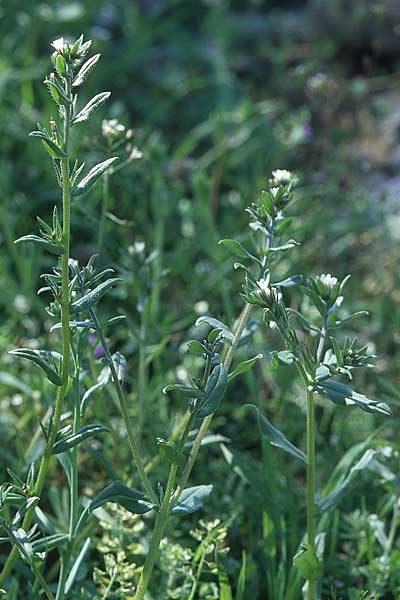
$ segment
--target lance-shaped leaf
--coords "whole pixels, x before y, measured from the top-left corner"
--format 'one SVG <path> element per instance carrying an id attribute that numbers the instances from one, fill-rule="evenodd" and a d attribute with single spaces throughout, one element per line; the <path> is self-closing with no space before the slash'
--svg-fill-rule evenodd
<path id="1" fill-rule="evenodd" d="M 90 190 L 97 182 L 104 173 L 105 173 L 112 163 L 119 159 L 117 157 L 113 157 L 95 165 L 89 172 L 73 189 L 72 193 L 73 197 L 79 197 L 87 194 Z"/>
<path id="2" fill-rule="evenodd" d="M 146 500 L 144 494 L 138 491 L 125 486 L 121 481 L 116 480 L 101 491 L 92 501 L 88 507 L 92 511 L 100 507 L 109 502 L 116 503 L 124 507 L 125 509 L 134 514 L 143 514 L 153 509 L 154 505 L 150 502 Z"/>
<path id="3" fill-rule="evenodd" d="M 176 384 L 169 384 L 163 388 L 163 393 L 167 394 L 166 393 L 170 391 L 177 391 L 182 393 L 185 397 L 190 398 L 204 398 L 204 392 L 197 388 L 193 388 L 183 384 L 174 383 Z"/>
<path id="4" fill-rule="evenodd" d="M 240 363 L 236 367 L 233 371 L 228 374 L 228 382 L 232 381 L 233 379 L 239 375 L 244 373 L 251 369 L 256 363 L 259 360 L 263 358 L 263 354 L 258 354 L 252 358 L 247 360 Z"/>
<path id="5" fill-rule="evenodd" d="M 232 342 L 234 336 L 232 332 L 229 327 L 219 320 L 213 317 L 209 316 L 200 316 L 196 321 L 195 325 L 198 326 L 204 323 L 206 323 L 212 327 L 221 330 L 222 336 Z"/>
<path id="6" fill-rule="evenodd" d="M 354 391 L 348 386 L 340 382 L 334 381 L 324 381 L 316 385 L 315 390 L 321 395 L 329 399 L 334 403 L 343 406 L 350 406 L 354 405 L 369 413 L 380 413 L 388 416 L 392 415 L 391 409 L 386 403 L 372 400 L 365 396 Z"/>
<path id="7" fill-rule="evenodd" d="M 31 361 L 42 369 L 45 373 L 50 382 L 58 386 L 62 386 L 62 380 L 61 376 L 62 368 L 62 355 L 58 352 L 43 350 L 34 350 L 26 348 L 19 348 L 9 352 L 11 355 L 27 359 Z"/>
<path id="8" fill-rule="evenodd" d="M 271 283 L 272 287 L 281 287 L 288 288 L 302 283 L 303 279 L 302 275 L 295 275 L 278 282 L 274 283 Z"/>
<path id="9" fill-rule="evenodd" d="M 47 152 L 54 158 L 61 159 L 69 156 L 52 140 L 50 138 L 45 132 L 41 131 L 32 131 L 29 135 L 33 137 L 38 137 L 42 142 Z"/>
<path id="10" fill-rule="evenodd" d="M 61 245 L 36 235 L 32 234 L 26 235 L 21 237 L 14 241 L 15 245 L 16 244 L 24 242 L 28 242 L 32 243 L 42 249 L 51 253 L 55 255 L 62 255 L 65 251 L 64 247 Z"/>
<path id="11" fill-rule="evenodd" d="M 75 78 L 72 85 L 75 87 L 82 85 L 86 80 L 98 61 L 101 55 L 100 54 L 96 54 L 83 64 Z"/>
<path id="12" fill-rule="evenodd" d="M 70 310 L 71 314 L 79 313 L 80 312 L 89 310 L 99 302 L 99 301 L 104 295 L 112 286 L 121 281 L 121 278 L 112 278 L 100 284 L 95 288 L 77 300 L 73 302 L 70 306 Z"/>
<path id="13" fill-rule="evenodd" d="M 91 538 L 87 538 L 84 543 L 74 563 L 71 568 L 67 579 L 65 585 L 65 593 L 67 597 L 76 578 L 78 574 L 80 568 L 90 549 Z"/>
<path id="14" fill-rule="evenodd" d="M 180 496 L 175 506 L 171 509 L 170 514 L 175 515 L 179 515 L 193 513 L 202 507 L 205 499 L 209 496 L 213 489 L 213 485 L 198 485 L 200 486 L 190 487 L 184 490 Z"/>
<path id="15" fill-rule="evenodd" d="M 65 452 L 76 446 L 84 441 L 89 438 L 95 437 L 98 433 L 109 432 L 108 428 L 102 425 L 96 424 L 90 424 L 81 428 L 75 433 L 68 436 L 56 442 L 53 447 L 53 454 Z"/>
<path id="16" fill-rule="evenodd" d="M 297 246 L 301 245 L 296 241 L 292 239 L 280 246 L 274 247 L 269 248 L 264 251 L 264 254 L 267 256 L 278 253 L 279 252 L 284 252 L 296 246 Z"/>
<path id="17" fill-rule="evenodd" d="M 49 552 L 54 549 L 61 547 L 64 543 L 68 541 L 70 535 L 63 533 L 56 533 L 51 535 L 38 539 L 32 542 L 32 548 L 34 553 L 41 552 Z"/>
<path id="18" fill-rule="evenodd" d="M 98 94 L 91 99 L 73 119 L 72 122 L 74 124 L 86 121 L 90 119 L 105 102 L 110 98 L 111 92 L 103 92 Z"/>
<path id="19" fill-rule="evenodd" d="M 374 461 L 376 453 L 373 449 L 368 449 L 351 469 L 346 477 L 337 485 L 335 489 L 326 496 L 318 498 L 316 504 L 320 512 L 322 513 L 333 508 L 338 504 L 350 487 L 359 472 L 370 467 Z"/>
<path id="20" fill-rule="evenodd" d="M 204 392 L 204 396 L 201 401 L 201 405 L 197 415 L 200 419 L 206 417 L 215 412 L 218 408 L 224 395 L 228 381 L 227 371 L 222 363 L 219 363 L 212 371 L 207 381 Z"/>
<path id="21" fill-rule="evenodd" d="M 231 239 L 223 239 L 218 242 L 219 245 L 222 245 L 234 254 L 242 258 L 247 258 L 259 264 L 261 264 L 258 258 L 253 255 L 243 247 L 241 243 L 235 240 Z"/>
<path id="22" fill-rule="evenodd" d="M 307 458 L 303 451 L 302 451 L 289 441 L 282 431 L 272 425 L 268 419 L 259 411 L 258 407 L 252 404 L 246 404 L 243 408 L 249 408 L 255 412 L 258 418 L 258 421 L 261 434 L 270 442 L 270 444 L 281 449 L 307 464 Z"/>

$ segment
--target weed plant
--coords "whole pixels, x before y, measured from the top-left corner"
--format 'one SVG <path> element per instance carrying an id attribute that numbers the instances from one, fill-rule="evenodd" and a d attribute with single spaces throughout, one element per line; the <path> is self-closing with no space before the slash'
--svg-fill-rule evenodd
<path id="1" fill-rule="evenodd" d="M 29 346 L 11 351 L 13 358 L 25 358 L 41 368 L 55 397 L 49 413 L 39 423 L 44 442 L 42 454 L 31 462 L 26 479 L 9 469 L 10 480 L 1 486 L 0 507 L 4 541 L 12 548 L 0 576 L 0 588 L 12 589 L 12 572 L 20 558 L 32 573 L 32 598 L 44 593 L 48 599 L 63 600 L 75 592 L 80 571 L 89 557 L 95 517 L 101 518 L 109 504 L 118 505 L 120 519 L 140 519 L 143 514 L 145 526 L 154 521 L 143 565 L 138 567 L 128 559 L 129 553 L 119 540 L 113 545 L 109 536 L 104 570 L 96 569 L 94 579 L 102 597 L 145 599 L 150 592 L 155 598 L 154 568 L 159 558 L 161 571 L 168 571 L 168 559 L 179 571 L 170 574 L 169 588 L 181 598 L 233 598 L 224 561 L 226 536 L 231 521 L 203 521 L 192 534 L 199 544 L 193 554 L 177 546 L 167 552 L 165 538 L 168 525 L 202 508 L 214 489 L 211 483 L 188 486 L 200 450 L 223 399 L 229 411 L 230 382 L 262 363 L 263 353 L 257 353 L 232 367 L 237 349 L 246 347 L 252 332 L 250 317 L 254 307 L 260 307 L 270 340 L 280 337 L 283 348 L 269 352 L 273 368 L 297 369 L 305 402 L 306 424 L 306 453 L 294 445 L 260 410 L 259 404 L 246 405 L 257 417 L 262 438 L 300 461 L 306 470 L 306 532 L 293 558 L 294 569 L 281 587 L 280 597 L 296 600 L 299 578 L 305 580 L 304 592 L 308 600 L 316 600 L 320 593 L 325 541 L 331 513 L 345 495 L 358 472 L 371 466 L 378 458 L 369 440 L 351 449 L 339 463 L 330 480 L 317 492 L 320 477 L 316 470 L 316 437 L 315 395 L 344 407 L 354 406 L 366 412 L 391 415 L 386 403 L 371 400 L 335 378 L 340 376 L 352 379 L 354 370 L 372 365 L 368 348 L 354 339 L 338 337 L 336 331 L 361 313 L 342 315 L 343 291 L 348 278 L 341 281 L 331 275 L 280 277 L 287 255 L 300 244 L 289 236 L 295 224 L 287 212 L 295 194 L 296 178 L 286 170 L 275 170 L 260 198 L 248 208 L 253 245 L 250 251 L 237 239 L 222 239 L 219 244 L 239 258 L 234 267 L 245 274 L 242 295 L 244 305 L 232 328 L 216 317 L 202 315 L 195 324 L 207 333 L 188 342 L 188 351 L 198 359 L 183 381 L 164 384 L 164 393 L 174 400 L 181 397 L 187 410 L 168 439 L 157 437 L 157 453 L 148 460 L 143 457 L 141 440 L 146 436 L 145 419 L 146 358 L 144 350 L 148 328 L 160 312 L 160 279 L 163 273 L 160 253 L 142 261 L 144 289 L 150 269 L 154 286 L 140 297 L 141 326 L 138 341 L 141 352 L 138 369 L 138 424 L 133 425 L 125 388 L 126 360 L 121 351 L 111 352 L 108 336 L 122 319 L 118 314 L 103 323 L 97 308 L 104 295 L 113 293 L 120 281 L 111 268 L 97 268 L 99 260 L 94 254 L 83 267 L 71 257 L 71 202 L 82 203 L 100 178 L 104 178 L 97 246 L 102 250 L 107 236 L 107 217 L 111 202 L 110 183 L 112 174 L 141 156 L 134 146 L 120 163 L 114 154 L 132 136 L 114 121 L 103 124 L 107 158 L 86 171 L 85 163 L 72 158 L 71 135 L 103 107 L 111 93 L 100 92 L 81 108 L 78 93 L 99 60 L 98 54 L 88 58 L 91 42 L 80 37 L 72 44 L 61 38 L 53 42 L 53 72 L 44 80 L 59 113 L 46 128 L 40 125 L 30 134 L 40 140 L 51 159 L 62 198 L 62 211 L 55 205 L 51 225 L 38 217 L 40 231 L 17 239 L 18 244 L 31 243 L 59 260 L 51 272 L 43 274 L 44 286 L 39 292 L 51 297 L 46 313 L 54 320 L 52 330 L 61 334 L 61 352 Z M 139 475 L 140 491 L 115 478 L 92 498 L 86 497 L 80 477 L 79 455 L 83 442 L 100 436 L 119 446 L 126 439 L 132 458 L 130 480 Z M 41 503 L 51 462 L 55 456 L 65 473 L 68 487 L 68 522 L 60 528 Z M 110 383 L 124 426 L 124 436 L 105 422 L 87 423 L 88 407 L 99 401 Z M 247 561 L 244 552 L 236 581 L 236 600 L 246 599 Z M 90 339 L 95 334 L 103 370 L 89 387 L 87 381 L 94 378 Z M 384 557 L 388 557 L 393 547 L 398 511 L 396 503 L 393 508 L 393 524 L 384 541 Z M 217 574 L 218 584 L 201 585 L 201 577 L 206 568 Z M 160 218 L 156 245 L 162 249 L 163 223 Z M 233 315 L 229 297 L 222 295 L 228 317 Z M 308 301 L 298 300 L 298 311 L 289 303 L 304 294 Z M 153 473 L 156 467 L 162 474 L 154 481 Z"/>

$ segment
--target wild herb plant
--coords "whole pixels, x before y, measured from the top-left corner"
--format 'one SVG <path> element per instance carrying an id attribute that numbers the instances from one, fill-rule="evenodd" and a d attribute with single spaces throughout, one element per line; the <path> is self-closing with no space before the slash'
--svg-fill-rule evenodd
<path id="1" fill-rule="evenodd" d="M 315 415 L 315 393 L 340 406 L 355 406 L 368 413 L 391 415 L 390 407 L 385 403 L 373 400 L 355 391 L 347 385 L 334 379 L 337 375 L 352 379 L 354 370 L 364 367 L 370 367 L 373 356 L 369 355 L 367 345 L 360 346 L 356 339 L 345 338 L 342 344 L 332 333 L 348 321 L 365 313 L 359 312 L 343 317 L 338 314 L 344 299 L 342 293 L 349 276 L 341 282 L 329 274 L 301 278 L 297 276 L 282 282 L 272 283 L 271 267 L 281 254 L 290 250 L 299 244 L 292 239 L 275 247 L 269 246 L 263 254 L 268 257 L 268 263 L 263 264 L 261 275 L 257 278 L 247 266 L 243 267 L 246 273 L 243 289 L 243 296 L 248 304 L 262 307 L 265 324 L 280 335 L 285 349 L 271 353 L 276 365 L 295 366 L 303 383 L 306 400 L 306 454 L 297 448 L 260 413 L 256 405 L 246 405 L 258 414 L 261 433 L 274 445 L 279 447 L 306 464 L 307 472 L 306 504 L 307 516 L 307 538 L 292 561 L 306 580 L 307 600 L 315 600 L 317 596 L 317 584 L 322 575 L 322 557 L 323 531 L 317 533 L 317 516 L 334 507 L 349 485 L 349 481 L 342 482 L 326 496 L 316 494 L 315 460 L 316 456 L 315 437 L 316 430 Z M 285 209 L 291 199 L 295 179 L 287 170 L 274 171 L 269 190 L 262 193 L 261 201 L 248 209 L 252 219 L 251 227 L 255 231 L 267 234 L 275 230 L 278 237 L 289 232 L 292 225 L 291 219 L 285 218 Z M 310 300 L 315 310 L 302 312 L 286 307 L 283 295 L 284 288 L 295 283 L 300 284 L 300 288 Z M 224 242 L 237 254 L 258 266 L 259 260 L 236 242 L 229 240 Z M 371 462 L 373 455 L 371 451 L 361 458 L 355 470 L 364 468 Z"/>
<path id="2" fill-rule="evenodd" d="M 73 585 L 78 569 L 89 549 L 91 539 L 86 539 L 81 549 L 77 548 L 77 541 L 82 544 L 82 533 L 89 511 L 88 507 L 80 507 L 79 493 L 78 444 L 108 429 L 104 425 L 94 424 L 81 425 L 90 393 L 81 396 L 81 372 L 86 341 L 90 329 L 95 330 L 104 353 L 103 359 L 105 370 L 101 384 L 105 383 L 110 376 L 114 382 L 127 432 L 130 447 L 144 486 L 151 500 L 157 503 L 157 497 L 148 479 L 131 424 L 127 406 L 121 384 L 126 360 L 118 353 L 112 357 L 95 307 L 99 300 L 118 280 L 109 268 L 96 273 L 94 256 L 82 270 L 70 257 L 71 199 L 79 203 L 118 158 L 113 156 L 94 166 L 83 176 L 85 163 L 72 162 L 71 135 L 72 129 L 89 120 L 108 99 L 111 92 L 103 92 L 95 96 L 82 108 L 78 108 L 78 90 L 86 81 L 99 59 L 99 53 L 85 61 L 92 43 L 81 36 L 73 45 L 61 38 L 53 42 L 52 62 L 54 70 L 45 81 L 58 110 L 58 119 L 51 118 L 48 130 L 40 125 L 31 135 L 40 139 L 52 160 L 58 184 L 62 192 L 62 222 L 59 221 L 57 205 L 53 208 L 53 224 L 49 225 L 39 218 L 40 234 L 25 235 L 17 243 L 29 242 L 59 257 L 60 264 L 51 273 L 42 275 L 46 285 L 39 291 L 53 296 L 46 312 L 58 321 L 52 329 L 62 331 L 62 352 L 24 348 L 12 351 L 14 356 L 28 359 L 40 367 L 57 390 L 55 402 L 50 420 L 42 428 L 45 439 L 45 446 L 37 474 L 32 464 L 26 483 L 11 472 L 12 483 L 2 485 L 1 507 L 3 516 L 1 523 L 13 548 L 0 576 L 0 586 L 4 585 L 13 568 L 19 553 L 28 564 L 49 598 L 54 596 L 41 575 L 47 551 L 59 547 L 61 565 L 56 595 L 56 600 L 62 600 Z M 45 483 L 50 461 L 53 455 L 57 456 L 66 473 L 70 492 L 70 518 L 68 534 L 59 532 L 37 539 L 36 526 L 31 526 Z M 65 400 L 71 401 L 73 418 L 71 424 L 61 423 Z M 43 516 L 42 528 L 52 531 L 47 517 Z M 17 505 L 18 509 L 14 515 L 10 515 L 9 507 Z M 90 320 L 84 318 L 89 312 Z"/>

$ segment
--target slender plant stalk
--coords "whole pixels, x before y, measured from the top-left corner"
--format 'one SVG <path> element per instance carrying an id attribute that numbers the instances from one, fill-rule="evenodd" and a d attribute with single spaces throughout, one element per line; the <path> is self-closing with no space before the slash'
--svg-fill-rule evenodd
<path id="1" fill-rule="evenodd" d="M 43 489 L 53 449 L 61 418 L 63 403 L 67 390 L 69 378 L 70 342 L 69 313 L 69 267 L 70 241 L 70 209 L 71 197 L 69 176 L 70 172 L 69 147 L 70 131 L 70 109 L 66 107 L 65 112 L 63 139 L 63 149 L 67 156 L 61 159 L 62 177 L 63 228 L 63 242 L 64 252 L 61 257 L 61 284 L 62 288 L 61 303 L 62 345 L 63 366 L 62 371 L 62 385 L 58 387 L 52 423 L 33 492 L 33 496 L 40 496 Z M 14 546 L 6 562 L 0 575 L 0 587 L 3 587 L 18 557 L 18 549 Z M 35 509 L 31 508 L 27 511 L 22 524 L 23 529 L 27 530 L 31 525 Z M 67 78 L 67 94 L 71 95 L 71 79 Z"/>
<path id="2" fill-rule="evenodd" d="M 316 525 L 315 514 L 315 417 L 314 400 L 312 391 L 307 391 L 307 531 L 308 543 L 314 551 L 316 551 L 315 542 Z M 314 580 L 308 580 L 308 600 L 316 600 L 316 586 L 317 582 Z"/>
<path id="3" fill-rule="evenodd" d="M 106 214 L 108 209 L 109 203 L 109 173 L 105 173 L 103 177 L 102 201 L 100 221 L 99 225 L 98 242 L 98 252 L 101 252 L 103 248 L 105 232 L 106 224 Z"/>
<path id="4" fill-rule="evenodd" d="M 109 366 L 113 382 L 115 386 L 125 427 L 127 432 L 129 443 L 136 467 L 138 471 L 143 485 L 150 499 L 154 504 L 158 505 L 159 501 L 148 477 L 132 425 L 126 400 L 111 354 L 95 309 L 91 308 L 90 314 L 95 326 L 100 342 L 103 347 L 105 355 L 109 362 Z"/>
<path id="5" fill-rule="evenodd" d="M 146 558 L 140 578 L 135 598 L 135 600 L 144 600 L 145 596 L 157 557 L 160 543 L 164 534 L 168 519 L 171 506 L 175 504 L 184 488 L 189 477 L 204 437 L 212 420 L 212 414 L 204 419 L 196 437 L 187 461 L 180 481 L 174 494 L 173 493 L 177 471 L 177 464 L 172 464 L 170 469 L 166 491 L 163 500 L 160 511 L 157 515 L 150 545 L 149 551 Z M 233 338 L 223 362 L 225 368 L 228 371 L 232 361 L 235 350 L 241 337 L 249 317 L 252 307 L 250 304 L 246 303 L 243 308 L 238 320 Z M 178 446 L 178 452 L 182 451 L 196 415 L 194 411 L 188 419 Z"/>

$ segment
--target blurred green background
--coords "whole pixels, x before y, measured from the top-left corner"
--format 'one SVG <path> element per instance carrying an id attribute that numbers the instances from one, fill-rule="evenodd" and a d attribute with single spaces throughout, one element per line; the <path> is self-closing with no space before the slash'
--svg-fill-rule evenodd
<path id="1" fill-rule="evenodd" d="M 333 409 L 324 402 L 318 407 L 321 487 L 343 453 L 382 425 L 376 437 L 392 448 L 397 469 L 400 317 L 399 250 L 400 222 L 400 11 L 396 1 L 284 1 L 172 0 L 56 2 L 5 1 L 0 3 L 0 308 L 1 474 L 6 479 L 6 466 L 21 473 L 34 455 L 39 416 L 51 403 L 51 389 L 42 387 L 39 374 L 12 362 L 6 352 L 30 339 L 57 346 L 38 291 L 41 272 L 51 268 L 52 260 L 35 249 L 13 245 L 14 239 L 35 229 L 36 216 L 47 217 L 60 196 L 52 169 L 38 143 L 26 136 L 39 119 L 45 123 L 55 109 L 42 82 L 50 67 L 50 42 L 61 36 L 74 39 L 83 33 L 103 56 L 84 93 L 111 90 L 111 99 L 83 135 L 74 135 L 73 146 L 91 164 L 108 153 L 101 135 L 101 119 L 116 119 L 135 134 L 130 142 L 144 154 L 110 178 L 106 207 L 102 185 L 84 201 L 72 207 L 72 255 L 82 261 L 100 250 L 102 263 L 113 266 L 125 280 L 122 286 L 102 307 L 104 314 L 124 313 L 128 320 L 112 331 L 112 344 L 128 358 L 128 388 L 132 411 L 143 428 L 143 443 L 147 456 L 155 452 L 155 436 L 168 437 L 185 408 L 161 395 L 162 386 L 185 373 L 194 360 L 184 353 L 196 317 L 206 312 L 231 323 L 240 311 L 241 274 L 233 271 L 231 257 L 217 244 L 218 238 L 247 237 L 247 218 L 244 208 L 259 195 L 273 168 L 290 169 L 299 175 L 301 183 L 292 212 L 302 246 L 281 265 L 282 274 L 328 272 L 340 278 L 352 273 L 347 289 L 347 310 L 368 310 L 371 316 L 349 324 L 360 338 L 372 341 L 377 367 L 362 376 L 363 390 L 391 404 L 395 418 L 384 422 L 369 415 Z M 303 474 L 288 458 L 261 445 L 253 419 L 240 406 L 253 400 L 297 445 L 304 445 L 303 402 L 293 378 L 263 362 L 254 373 L 239 380 L 215 420 L 214 432 L 223 436 L 235 463 L 229 466 L 217 441 L 205 447 L 191 478 L 195 483 L 219 482 L 204 516 L 235 517 L 228 529 L 227 571 L 234 582 L 244 548 L 248 558 L 248 598 L 279 600 L 301 597 L 299 582 L 291 571 L 291 558 L 304 531 Z M 356 598 L 364 588 L 375 598 L 400 598 L 400 550 L 387 566 L 379 564 L 380 548 L 369 517 L 376 513 L 385 524 L 397 495 L 396 483 L 390 487 L 381 473 L 368 473 L 336 511 L 328 546 L 323 598 Z M 105 440 L 102 459 L 98 447 L 89 447 L 81 470 L 89 496 L 115 471 L 120 478 L 133 478 L 127 449 Z M 169 533 L 170 547 L 163 552 L 167 567 L 156 576 L 166 598 L 187 598 L 177 584 L 183 572 L 167 585 L 168 564 L 179 565 L 179 549 L 195 547 L 187 524 Z M 257 326 L 262 316 L 254 313 L 252 349 L 268 355 L 277 340 L 266 341 Z M 93 598 L 92 567 L 81 574 L 81 590 L 75 598 Z M 91 566 L 103 568 L 104 538 L 98 531 Z M 201 598 L 218 598 L 212 572 L 205 579 Z M 54 465 L 54 493 L 48 495 L 49 510 L 53 510 L 62 475 Z M 143 531 L 133 534 L 133 555 L 143 556 Z M 100 410 L 119 432 L 118 412 L 104 405 Z M 121 157 L 128 156 L 132 147 L 121 146 Z M 99 219 L 102 214 L 104 230 L 99 237 Z"/>

